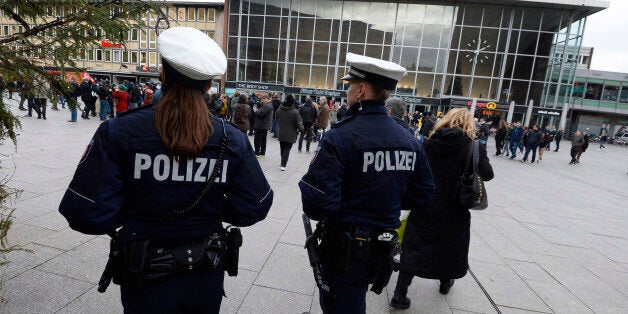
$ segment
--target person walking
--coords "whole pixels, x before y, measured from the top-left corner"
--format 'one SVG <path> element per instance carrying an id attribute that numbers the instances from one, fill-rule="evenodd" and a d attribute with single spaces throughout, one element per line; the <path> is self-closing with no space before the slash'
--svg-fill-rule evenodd
<path id="1" fill-rule="evenodd" d="M 512 123 L 507 123 L 506 126 L 507 132 L 504 139 L 504 148 L 505 154 L 504 154 L 507 158 L 510 154 L 510 141 L 512 134 L 513 127 Z"/>
<path id="2" fill-rule="evenodd" d="M 608 138 L 607 132 L 605 132 L 604 129 L 600 135 L 600 144 L 598 149 L 600 150 L 607 147 L 604 145 Z"/>
<path id="3" fill-rule="evenodd" d="M 251 113 L 251 109 L 248 104 L 248 98 L 246 94 L 239 94 L 235 104 L 233 106 L 233 122 L 237 127 L 238 129 L 246 134 L 250 127 L 250 122 L 249 117 Z"/>
<path id="4" fill-rule="evenodd" d="M 258 108 L 254 109 L 255 120 L 254 124 L 255 134 L 254 140 L 255 154 L 258 157 L 263 157 L 265 156 L 267 141 L 267 135 L 272 126 L 272 122 L 273 108 L 270 96 L 268 94 L 264 94 L 261 98 L 262 105 Z"/>
<path id="5" fill-rule="evenodd" d="M 538 147 L 541 142 L 541 137 L 542 135 L 539 129 L 538 125 L 534 125 L 532 129 L 528 129 L 527 135 L 525 137 L 524 135 L 525 152 L 524 156 L 521 162 L 524 163 L 528 160 L 529 153 L 532 152 L 531 163 L 534 163 L 536 158 L 536 151 Z"/>
<path id="6" fill-rule="evenodd" d="M 584 138 L 582 132 L 578 130 L 579 131 L 576 131 L 572 140 L 570 153 L 571 157 L 570 165 L 576 164 L 577 160 L 577 156 L 584 142 Z"/>
<path id="7" fill-rule="evenodd" d="M 86 78 L 84 78 L 82 83 L 80 85 L 81 95 L 81 99 L 84 104 L 83 112 L 81 116 L 84 119 L 89 119 L 90 111 L 94 112 L 95 108 L 92 102 L 92 89 L 90 81 Z"/>
<path id="8" fill-rule="evenodd" d="M 67 121 L 69 122 L 77 122 L 77 116 L 78 98 L 81 94 L 80 86 L 79 85 L 76 81 L 74 77 L 70 77 L 70 82 L 68 94 L 69 95 L 68 102 L 68 106 L 71 114 L 71 118 Z"/>
<path id="9" fill-rule="evenodd" d="M 562 129 L 561 127 L 556 133 L 555 138 L 556 144 L 556 148 L 554 151 L 554 152 L 558 152 L 561 140 L 562 140 L 564 133 L 563 127 Z"/>
<path id="10" fill-rule="evenodd" d="M 523 133 L 524 133 L 523 129 L 521 127 L 521 122 L 517 121 L 513 126 L 510 138 L 510 149 L 511 155 L 510 160 L 512 160 L 516 158 L 516 154 L 518 147 L 519 143 L 523 137 Z"/>
<path id="11" fill-rule="evenodd" d="M 549 132 L 545 132 L 539 131 L 538 133 L 542 134 L 541 135 L 539 144 L 538 149 L 538 157 L 537 162 L 542 162 L 544 153 L 547 149 L 547 143 L 549 136 Z"/>
<path id="12" fill-rule="evenodd" d="M 302 132 L 304 127 L 299 112 L 294 106 L 294 98 L 290 95 L 288 95 L 280 107 L 275 113 L 275 121 L 277 121 L 277 135 L 280 145 L 280 152 L 281 160 L 280 167 L 281 171 L 285 171 L 287 168 L 287 164 L 289 157 L 290 151 L 297 138 L 298 132 Z"/>
<path id="13" fill-rule="evenodd" d="M 416 138 L 386 114 L 385 101 L 405 73 L 405 68 L 391 62 L 348 53 L 346 59 L 351 68 L 343 79 L 350 83 L 346 92 L 349 105 L 346 117 L 334 125 L 321 141 L 306 173 L 299 183 L 304 213 L 310 218 L 321 222 L 315 234 L 320 234 L 321 268 L 322 277 L 330 291 L 319 288 L 321 306 L 323 313 L 366 313 L 366 289 L 379 278 L 387 278 L 392 272 L 393 254 L 396 246 L 395 231 L 400 225 L 400 209 L 419 210 L 429 202 L 434 192 L 434 182 L 423 148 Z M 380 292 L 386 284 L 379 282 L 373 289 Z"/>
<path id="14" fill-rule="evenodd" d="M 424 147 L 433 174 L 437 189 L 433 199 L 428 205 L 411 211 L 407 221 L 402 246 L 400 261 L 400 271 L 390 306 L 396 309 L 408 309 L 411 301 L 407 296 L 407 291 L 414 276 L 429 279 L 435 279 L 440 281 L 439 293 L 447 295 L 455 280 L 465 276 L 469 267 L 468 260 L 471 216 L 468 208 L 461 207 L 452 196 L 459 179 L 463 173 L 473 141 L 477 140 L 473 117 L 467 108 L 457 108 L 449 111 L 436 126 L 434 131 L 424 143 Z M 479 174 L 484 181 L 490 181 L 494 176 L 492 167 L 487 156 L 486 145 L 480 143 L 478 170 Z"/>
<path id="15" fill-rule="evenodd" d="M 112 269 L 115 283 L 121 284 L 120 296 L 125 313 L 218 313 L 224 293 L 224 271 L 237 271 L 237 260 L 228 253 L 236 246 L 238 228 L 223 229 L 223 222 L 236 226 L 250 226 L 264 219 L 272 205 L 273 193 L 245 135 L 229 124 L 211 115 L 202 96 L 211 86 L 213 78 L 226 72 L 227 61 L 220 47 L 204 33 L 194 28 L 176 27 L 162 31 L 158 39 L 158 48 L 162 59 L 163 97 L 157 106 L 146 106 L 102 123 L 92 138 L 60 203 L 59 210 L 74 230 L 92 235 L 112 234 L 116 240 L 111 247 L 122 246 L 124 254 L 111 255 L 116 266 Z"/>
<path id="16" fill-rule="evenodd" d="M 115 108 L 116 116 L 121 113 L 126 112 L 129 108 L 129 102 L 128 104 L 129 95 L 127 92 L 127 87 L 123 84 L 119 84 L 118 86 L 113 93 L 112 96 L 116 101 L 116 102 Z"/>
<path id="17" fill-rule="evenodd" d="M 312 140 L 313 135 L 312 130 L 313 125 L 317 118 L 318 113 L 312 102 L 312 99 L 308 97 L 305 103 L 299 110 L 304 126 L 304 131 L 300 134 L 298 142 L 298 151 L 302 153 L 302 144 L 305 137 L 306 143 L 306 152 L 310 152 L 310 144 Z"/>
<path id="18" fill-rule="evenodd" d="M 317 125 L 318 129 L 316 133 L 316 137 L 319 142 L 325 133 L 328 126 L 329 126 L 330 114 L 330 109 L 326 97 L 322 97 L 319 101 L 319 108 L 317 118 L 315 124 Z"/>
<path id="19" fill-rule="evenodd" d="M 495 136 L 496 147 L 496 151 L 495 156 L 499 156 L 503 155 L 503 151 L 504 143 L 508 130 L 506 126 L 506 122 L 504 120 L 500 120 L 498 126 Z"/>

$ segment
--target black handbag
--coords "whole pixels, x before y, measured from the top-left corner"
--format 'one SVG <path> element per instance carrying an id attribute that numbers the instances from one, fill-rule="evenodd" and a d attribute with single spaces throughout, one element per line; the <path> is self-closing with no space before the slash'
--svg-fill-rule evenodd
<path id="1" fill-rule="evenodd" d="M 478 173 L 479 153 L 479 140 L 474 140 L 469 150 L 468 156 L 466 160 L 464 171 L 460 177 L 456 186 L 454 195 L 462 207 L 474 210 L 482 210 L 487 208 L 488 204 L 486 189 L 483 181 L 481 177 Z M 472 161 L 472 172 L 469 172 L 469 165 Z"/>

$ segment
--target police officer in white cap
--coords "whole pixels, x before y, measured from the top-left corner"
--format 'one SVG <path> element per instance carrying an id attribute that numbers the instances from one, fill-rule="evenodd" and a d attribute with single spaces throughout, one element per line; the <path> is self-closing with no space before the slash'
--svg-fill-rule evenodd
<path id="1" fill-rule="evenodd" d="M 113 282 L 121 285 L 121 297 L 125 313 L 154 312 L 177 312 L 218 313 L 223 295 L 224 270 L 237 275 L 237 261 L 234 257 L 241 242 L 238 228 L 223 229 L 223 222 L 236 226 L 249 226 L 265 218 L 272 204 L 273 193 L 263 173 L 246 136 L 233 126 L 211 115 L 203 98 L 214 78 L 225 73 L 227 63 L 224 53 L 212 39 L 194 28 L 178 27 L 166 30 L 157 38 L 163 66 L 162 78 L 164 94 L 158 105 L 138 108 L 101 124 L 89 144 L 59 207 L 73 229 L 86 234 L 110 234 L 115 238 L 107 267 L 99 284 L 99 291 L 104 290 L 113 276 Z"/>
<path id="2" fill-rule="evenodd" d="M 351 67 L 349 72 L 343 79 L 349 82 L 347 93 L 349 107 L 346 117 L 332 126 L 320 143 L 308 171 L 299 183 L 302 195 L 304 213 L 310 218 L 324 223 L 319 224 L 322 274 L 326 285 L 319 285 L 321 307 L 325 313 L 365 313 L 366 307 L 365 297 L 369 284 L 373 284 L 371 290 L 379 294 L 385 286 L 392 272 L 392 261 L 396 239 L 395 229 L 400 226 L 400 209 L 413 210 L 428 203 L 434 192 L 434 184 L 430 168 L 421 145 L 413 135 L 387 115 L 384 104 L 400 78 L 405 74 L 405 69 L 394 63 L 349 53 L 346 61 Z"/>

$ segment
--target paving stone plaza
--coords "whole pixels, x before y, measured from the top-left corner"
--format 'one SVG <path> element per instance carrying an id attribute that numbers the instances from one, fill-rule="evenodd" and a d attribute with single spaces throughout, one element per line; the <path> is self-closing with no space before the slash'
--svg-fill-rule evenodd
<path id="1" fill-rule="evenodd" d="M 470 274 L 456 282 L 448 296 L 439 295 L 437 281 L 415 278 L 408 294 L 413 301 L 408 313 L 518 313 L 523 312 L 562 313 L 627 313 L 628 307 L 628 149 L 611 145 L 601 152 L 593 142 L 577 166 L 568 166 L 570 142 L 562 142 L 560 152 L 546 152 L 542 163 L 524 164 L 504 158 L 491 158 L 496 178 L 487 184 L 490 206 L 484 211 L 473 213 L 470 254 Z M 0 270 L 0 295 L 5 299 L 0 305 L 1 313 L 122 313 L 118 286 L 112 284 L 105 294 L 97 293 L 96 287 L 108 255 L 108 237 L 83 235 L 72 230 L 58 211 L 58 206 L 83 151 L 100 122 L 95 118 L 68 124 L 68 109 L 56 112 L 48 109 L 48 119 L 23 118 L 17 146 L 6 140 L 0 148 L 1 176 L 8 186 L 23 190 L 19 197 L 13 198 L 14 222 L 8 237 L 11 244 L 20 245 L 31 252 L 15 252 L 8 255 L 9 265 Z M 259 160 L 275 193 L 274 203 L 266 219 L 253 227 L 243 228 L 244 244 L 241 250 L 239 277 L 226 277 L 222 313 L 319 313 L 318 296 L 303 244 L 305 239 L 301 219 L 300 193 L 297 184 L 307 169 L 312 154 L 298 153 L 294 147 L 285 173 L 279 170 L 279 143 L 269 135 L 267 156 Z M 381 295 L 367 294 L 368 313 L 386 313 L 396 279 L 395 273 L 388 287 Z M 14 100 L 8 100 L 14 113 L 23 115 Z M 490 139 L 490 153 L 494 153 L 494 141 Z"/>

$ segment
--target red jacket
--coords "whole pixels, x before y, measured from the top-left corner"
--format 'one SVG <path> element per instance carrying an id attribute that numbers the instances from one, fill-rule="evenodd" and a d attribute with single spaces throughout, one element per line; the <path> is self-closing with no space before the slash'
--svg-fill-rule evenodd
<path id="1" fill-rule="evenodd" d="M 118 102 L 116 106 L 116 112 L 120 113 L 128 110 L 128 100 L 129 96 L 127 92 L 122 90 L 118 90 L 113 93 L 112 97 L 118 100 Z"/>

